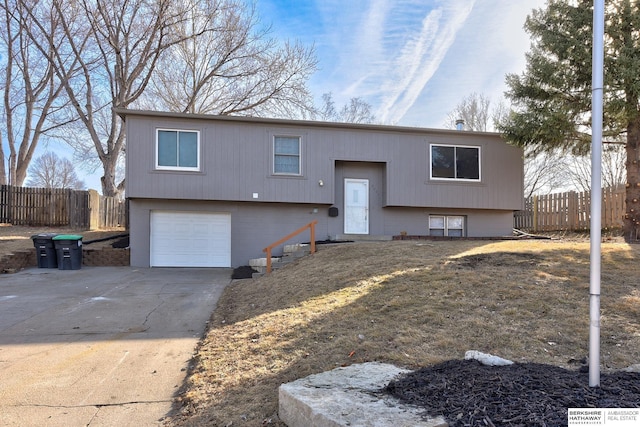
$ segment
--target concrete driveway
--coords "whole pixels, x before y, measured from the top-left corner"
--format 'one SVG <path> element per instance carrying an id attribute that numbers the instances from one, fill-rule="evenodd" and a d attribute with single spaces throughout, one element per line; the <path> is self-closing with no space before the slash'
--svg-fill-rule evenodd
<path id="1" fill-rule="evenodd" d="M 189 360 L 223 289 L 230 281 L 231 269 L 141 269 L 129 267 L 84 267 L 80 270 L 29 269 L 19 273 L 0 276 L 0 426 L 155 426 L 171 409 L 172 399 L 184 380 Z"/>

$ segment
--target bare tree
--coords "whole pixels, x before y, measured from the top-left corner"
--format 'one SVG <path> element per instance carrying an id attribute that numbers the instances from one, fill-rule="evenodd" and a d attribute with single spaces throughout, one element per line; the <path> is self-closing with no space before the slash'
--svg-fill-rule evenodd
<path id="1" fill-rule="evenodd" d="M 601 171 L 602 175 L 602 185 L 604 188 L 622 185 L 626 182 L 626 152 L 623 144 L 607 144 L 603 147 Z M 571 172 L 568 174 L 571 185 L 579 191 L 583 191 L 587 192 L 591 190 L 591 158 L 588 156 L 572 156 L 568 169 Z"/>
<path id="2" fill-rule="evenodd" d="M 510 110 L 509 106 L 505 103 L 504 99 L 499 99 L 497 103 L 492 107 L 491 112 L 492 125 L 491 130 L 494 131 L 498 128 L 498 124 L 504 121 L 505 118 L 510 114 Z"/>
<path id="3" fill-rule="evenodd" d="M 332 93 L 326 93 L 322 95 L 322 106 L 314 112 L 312 117 L 319 120 L 325 121 L 349 123 L 375 123 L 375 116 L 372 111 L 371 105 L 359 97 L 351 98 L 348 104 L 346 104 L 337 112 L 333 98 Z"/>
<path id="4" fill-rule="evenodd" d="M 444 127 L 452 129 L 456 128 L 456 123 L 459 119 L 464 121 L 464 130 L 479 131 L 488 131 L 490 124 L 490 99 L 482 94 L 478 94 L 474 92 L 462 100 L 448 115 Z"/>
<path id="5" fill-rule="evenodd" d="M 624 144 L 607 144 L 604 148 L 602 154 L 602 162 L 603 160 L 602 170 L 603 186 L 608 187 L 613 187 L 621 185 L 624 185 L 627 180 L 626 173 L 626 152 Z"/>
<path id="6" fill-rule="evenodd" d="M 322 94 L 322 104 L 320 108 L 316 109 L 315 113 L 313 118 L 322 121 L 336 121 L 338 114 L 335 107 L 335 103 L 331 92 Z"/>
<path id="7" fill-rule="evenodd" d="M 115 182 L 115 167 L 123 151 L 124 143 L 124 129 L 119 119 L 111 114 L 112 107 L 126 107 L 139 98 L 148 83 L 149 77 L 160 53 L 172 41 L 168 36 L 176 22 L 174 9 L 168 0 L 147 1 L 143 0 L 99 0 L 95 1 L 53 0 L 37 2 L 26 0 L 15 0 L 19 6 L 14 19 L 26 19 L 30 24 L 21 28 L 32 44 L 47 61 L 44 65 L 62 84 L 64 98 L 69 104 L 65 118 L 58 118 L 59 122 L 78 120 L 82 125 L 82 132 L 62 132 L 57 135 L 81 151 L 87 151 L 87 144 L 93 147 L 103 168 L 102 189 L 104 195 L 115 195 L 120 189 Z"/>
<path id="8" fill-rule="evenodd" d="M 2 111 L 6 132 L 6 139 L 9 151 L 7 168 L 5 165 L 4 145 L 0 144 L 0 183 L 21 186 L 26 178 L 28 168 L 41 137 L 59 125 L 66 123 L 65 118 L 57 122 L 52 118 L 57 117 L 64 104 L 59 96 L 63 87 L 48 62 L 47 57 L 56 48 L 45 37 L 37 34 L 37 40 L 30 37 L 27 31 L 35 24 L 24 3 L 18 0 L 3 0 L 0 6 L 0 44 L 3 50 L 2 75 L 3 98 Z M 41 17 L 42 28 L 49 33 L 55 32 L 59 24 L 52 16 L 45 14 Z M 39 50 L 38 43 L 43 50 Z"/>
<path id="9" fill-rule="evenodd" d="M 170 0 L 114 0 L 78 1 L 53 0 L 53 14 L 62 22 L 62 30 L 58 35 L 61 46 L 49 59 L 56 72 L 65 83 L 65 92 L 85 129 L 84 133 L 67 135 L 64 139 L 79 151 L 87 150 L 87 144 L 93 145 L 104 171 L 101 180 L 103 195 L 113 196 L 124 190 L 124 181 L 116 184 L 116 167 L 123 153 L 125 141 L 124 128 L 120 119 L 110 111 L 115 107 L 127 107 L 139 99 L 148 84 L 157 61 L 163 51 L 177 41 L 171 30 L 183 20 L 181 13 Z"/>
<path id="10" fill-rule="evenodd" d="M 316 60 L 313 48 L 306 48 L 298 43 L 279 43 L 269 36 L 269 28 L 260 29 L 255 7 L 239 0 L 209 0 L 205 1 L 191 1 L 191 8 L 184 23 L 173 28 L 181 40 L 163 53 L 156 68 L 148 95 L 141 104 L 152 108 L 191 113 L 211 113 L 223 115 L 243 115 L 281 117 L 294 117 L 307 114 L 311 109 L 311 96 L 305 84 L 316 68 Z M 202 28 L 208 29 L 203 34 Z"/>
<path id="11" fill-rule="evenodd" d="M 8 183 L 5 164 L 5 156 L 3 146 L 2 138 L 2 134 L 0 131 L 0 185 L 5 185 Z"/>
<path id="12" fill-rule="evenodd" d="M 113 108 L 148 105 L 151 98 L 157 108 L 166 108 L 164 97 L 142 98 L 153 77 L 155 88 L 162 88 L 162 81 L 178 80 L 190 69 L 170 66 L 190 63 L 194 78 L 186 85 L 172 87 L 175 98 L 184 101 L 180 105 L 183 111 L 214 112 L 225 114 L 289 114 L 296 108 L 305 109 L 307 100 L 306 80 L 315 67 L 313 52 L 298 45 L 277 46 L 273 41 L 263 39 L 266 33 L 254 31 L 256 20 L 253 15 L 236 12 L 245 3 L 231 0 L 174 1 L 164 0 L 12 0 L 19 6 L 14 13 L 5 7 L 15 21 L 28 20 L 21 32 L 47 61 L 43 69 L 51 69 L 54 78 L 62 83 L 62 99 L 69 104 L 64 116 L 57 116 L 57 124 L 78 120 L 54 135 L 69 143 L 90 167 L 102 167 L 102 193 L 113 196 L 124 190 L 124 180 L 117 182 L 117 169 L 125 150 L 125 134 L 121 119 L 112 113 Z M 162 60 L 162 77 L 154 77 Z M 187 56 L 187 52 L 197 52 L 196 56 Z"/>
<path id="13" fill-rule="evenodd" d="M 362 98 L 357 97 L 355 98 L 351 98 L 348 104 L 344 105 L 339 114 L 340 121 L 350 123 L 373 123 L 375 120 L 375 115 L 372 113 L 370 104 L 366 103 Z"/>
<path id="14" fill-rule="evenodd" d="M 562 153 L 551 152 L 549 153 L 536 153 L 532 150 L 525 149 L 524 174 L 524 195 L 526 199 L 536 194 L 546 194 L 551 193 L 567 186 L 570 175 L 566 158 Z"/>
<path id="15" fill-rule="evenodd" d="M 84 182 L 79 179 L 75 171 L 73 163 L 66 158 L 59 158 L 54 152 L 48 152 L 35 159 L 33 163 L 29 168 L 29 178 L 26 183 L 31 187 L 46 188 L 56 188 L 83 189 L 85 186 Z"/>

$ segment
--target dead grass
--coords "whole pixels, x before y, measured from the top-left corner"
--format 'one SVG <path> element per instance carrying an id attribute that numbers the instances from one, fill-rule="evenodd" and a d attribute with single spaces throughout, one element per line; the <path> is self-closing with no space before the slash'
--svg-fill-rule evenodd
<path id="1" fill-rule="evenodd" d="M 176 425 L 240 426 L 281 425 L 277 416 L 277 389 L 280 384 L 340 366 L 369 361 L 379 361 L 414 368 L 463 357 L 465 350 L 474 349 L 511 359 L 568 367 L 571 360 L 580 360 L 588 355 L 589 303 L 589 241 L 526 241 L 492 242 L 403 242 L 342 244 L 324 248 L 318 253 L 260 280 L 237 280 L 225 290 L 195 357 L 190 374 L 178 400 L 179 411 L 166 423 Z M 640 362 L 640 291 L 636 290 L 640 269 L 640 247 L 617 243 L 603 243 L 601 354 L 604 369 L 618 369 Z"/>

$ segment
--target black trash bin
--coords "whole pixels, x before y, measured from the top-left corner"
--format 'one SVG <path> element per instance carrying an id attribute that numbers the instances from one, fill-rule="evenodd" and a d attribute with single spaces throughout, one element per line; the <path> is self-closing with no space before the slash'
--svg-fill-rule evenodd
<path id="1" fill-rule="evenodd" d="M 52 238 L 56 249 L 58 268 L 60 270 L 76 270 L 81 268 L 82 262 L 82 235 L 76 235 L 68 234 L 66 235 L 58 235 Z"/>
<path id="2" fill-rule="evenodd" d="M 56 249 L 52 239 L 58 234 L 55 233 L 42 233 L 31 236 L 36 251 L 37 263 L 38 268 L 58 268 Z"/>

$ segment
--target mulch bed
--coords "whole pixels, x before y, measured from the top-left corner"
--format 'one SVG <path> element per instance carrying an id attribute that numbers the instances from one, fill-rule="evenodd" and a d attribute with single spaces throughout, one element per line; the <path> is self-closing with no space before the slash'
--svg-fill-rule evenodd
<path id="1" fill-rule="evenodd" d="M 245 279 L 252 278 L 253 273 L 257 273 L 257 270 L 254 270 L 252 267 L 248 266 L 242 266 L 235 268 L 232 274 L 232 279 Z"/>
<path id="2" fill-rule="evenodd" d="M 453 360 L 414 371 L 390 383 L 384 390 L 404 402 L 425 408 L 426 414 L 433 416 L 442 415 L 451 427 L 474 426 L 567 426 L 567 408 L 640 408 L 640 373 L 623 372 L 601 373 L 600 387 L 588 387 L 588 373 L 570 370 L 550 365 L 531 363 L 516 363 L 506 366 L 486 366 L 474 360 Z"/>
<path id="3" fill-rule="evenodd" d="M 130 245 L 129 235 L 125 237 L 120 239 L 115 242 L 114 242 L 110 245 L 114 248 L 128 248 Z"/>

